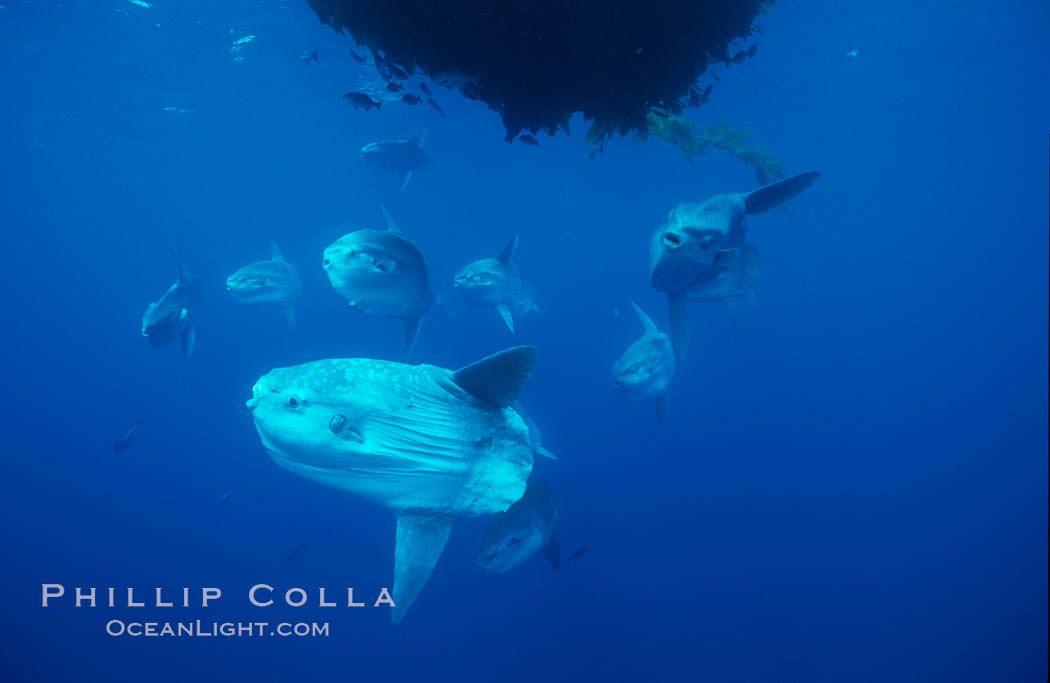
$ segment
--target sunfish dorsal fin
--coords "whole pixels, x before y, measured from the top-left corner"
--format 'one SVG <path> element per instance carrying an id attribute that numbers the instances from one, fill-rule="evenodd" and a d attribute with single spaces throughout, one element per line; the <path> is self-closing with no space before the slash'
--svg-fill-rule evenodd
<path id="1" fill-rule="evenodd" d="M 519 236 L 516 234 L 510 242 L 496 258 L 499 261 L 505 264 L 510 263 L 518 244 Z"/>
<path id="2" fill-rule="evenodd" d="M 182 261 L 178 258 L 178 263 L 179 281 L 185 283 L 191 281 L 191 276 Z"/>
<path id="3" fill-rule="evenodd" d="M 381 208 L 384 214 L 388 231 L 394 233 L 401 234 L 401 231 L 399 227 L 392 218 L 389 213 L 385 207 L 385 205 L 381 203 Z"/>
<path id="4" fill-rule="evenodd" d="M 537 348 L 532 346 L 516 346 L 486 357 L 453 373 L 452 379 L 455 384 L 472 395 L 499 408 L 505 408 L 511 405 L 521 392 L 535 365 L 539 352 Z"/>
<path id="5" fill-rule="evenodd" d="M 763 213 L 791 199 L 813 184 L 820 176 L 820 171 L 810 171 L 773 183 L 768 184 L 743 195 L 747 214 Z"/>
<path id="6" fill-rule="evenodd" d="M 285 262 L 285 258 L 284 258 L 282 253 L 274 241 L 271 241 L 271 261 L 280 262 Z"/>
<path id="7" fill-rule="evenodd" d="M 659 334 L 659 331 L 654 323 L 651 319 L 634 301 L 630 301 L 631 305 L 634 309 L 644 329 L 646 336 L 655 335 Z"/>
<path id="8" fill-rule="evenodd" d="M 422 129 L 414 134 L 405 141 L 408 143 L 420 147 L 422 147 L 425 141 L 427 133 L 427 129 Z"/>
<path id="9" fill-rule="evenodd" d="M 423 515 L 401 514 L 397 516 L 397 525 L 395 547 L 393 597 L 395 606 L 391 608 L 391 622 L 399 623 L 427 581 L 441 555 L 446 544 L 453 523 L 451 519 Z"/>

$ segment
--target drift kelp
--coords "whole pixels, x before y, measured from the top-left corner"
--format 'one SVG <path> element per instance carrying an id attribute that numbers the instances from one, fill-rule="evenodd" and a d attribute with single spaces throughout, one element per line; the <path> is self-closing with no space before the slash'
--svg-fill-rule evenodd
<path id="1" fill-rule="evenodd" d="M 645 129 L 648 111 L 678 114 L 684 106 L 699 106 L 695 85 L 711 63 L 735 64 L 754 52 L 730 50 L 731 42 L 751 35 L 755 18 L 772 4 L 767 0 L 656 0 L 644 4 L 618 0 L 596 3 L 579 0 L 537 0 L 527 3 L 491 3 L 481 6 L 468 0 L 435 3 L 428 0 L 402 0 L 394 9 L 384 0 L 307 0 L 321 21 L 342 33 L 348 31 L 358 43 L 372 50 L 378 64 L 398 64 L 408 76 L 420 69 L 438 83 L 458 88 L 467 98 L 483 101 L 501 116 L 510 142 L 522 131 L 555 133 L 559 127 L 567 131 L 569 118 L 578 111 L 592 123 L 590 139 L 599 143 L 610 135 Z"/>

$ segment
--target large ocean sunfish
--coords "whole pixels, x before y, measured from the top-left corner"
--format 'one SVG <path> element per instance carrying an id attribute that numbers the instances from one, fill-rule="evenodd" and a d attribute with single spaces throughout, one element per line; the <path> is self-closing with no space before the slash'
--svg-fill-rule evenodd
<path id="1" fill-rule="evenodd" d="M 699 203 L 680 203 L 671 211 L 666 222 L 655 230 L 651 239 L 649 265 L 652 287 L 668 295 L 672 339 L 677 357 L 683 358 L 687 349 L 689 332 L 687 321 L 686 304 L 688 290 L 700 287 L 708 280 L 737 264 L 745 243 L 746 230 L 745 219 L 746 215 L 766 212 L 796 196 L 815 182 L 821 173 L 812 171 L 763 186 L 750 192 L 717 195 Z"/>
<path id="2" fill-rule="evenodd" d="M 264 448 L 278 465 L 307 479 L 348 492 L 393 510 L 397 518 L 392 621 L 400 621 L 428 579 L 443 550 L 454 520 L 502 512 L 523 496 L 534 461 L 528 426 L 511 407 L 531 373 L 539 352 L 534 347 L 522 346 L 505 350 L 453 372 L 439 367 L 363 359 L 323 360 L 271 371 L 257 381 L 248 404 Z"/>

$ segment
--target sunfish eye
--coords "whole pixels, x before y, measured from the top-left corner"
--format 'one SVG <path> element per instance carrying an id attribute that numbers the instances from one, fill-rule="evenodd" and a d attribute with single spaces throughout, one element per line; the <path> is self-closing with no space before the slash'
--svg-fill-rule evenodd
<path id="1" fill-rule="evenodd" d="M 508 546 L 513 546 L 521 543 L 524 539 L 522 538 L 512 537 L 512 538 L 508 540 Z"/>
<path id="2" fill-rule="evenodd" d="M 293 395 L 294 396 L 289 396 L 286 400 L 286 404 L 289 408 L 294 409 L 299 408 L 302 402 L 297 397 Z"/>
<path id="3" fill-rule="evenodd" d="M 323 261 L 323 266 L 326 267 L 330 265 L 330 261 L 328 258 L 324 258 Z"/>

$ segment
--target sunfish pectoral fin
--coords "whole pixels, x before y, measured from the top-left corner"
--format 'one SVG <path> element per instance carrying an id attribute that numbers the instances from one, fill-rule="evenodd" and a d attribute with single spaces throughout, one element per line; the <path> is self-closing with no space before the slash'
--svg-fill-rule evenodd
<path id="1" fill-rule="evenodd" d="M 532 346 L 516 346 L 486 357 L 453 373 L 452 379 L 455 384 L 468 393 L 499 408 L 509 407 L 520 394 L 535 365 L 539 352 L 537 348 Z"/>
<path id="2" fill-rule="evenodd" d="M 398 624 L 426 583 L 446 544 L 453 522 L 449 519 L 424 515 L 400 514 L 397 519 L 394 565 L 393 599 L 395 603 L 391 610 L 391 621 Z"/>
<path id="3" fill-rule="evenodd" d="M 635 311 L 639 319 L 643 326 L 646 335 L 653 335 L 660 334 L 656 326 L 651 319 L 634 301 L 629 301 Z"/>
<path id="4" fill-rule="evenodd" d="M 662 424 L 666 417 L 668 410 L 668 399 L 665 393 L 656 397 L 656 419 L 658 424 Z"/>
<path id="5" fill-rule="evenodd" d="M 423 317 L 422 313 L 414 318 L 409 318 L 404 320 L 405 328 L 404 352 L 405 360 L 410 357 L 414 349 L 418 337 Z"/>
<path id="6" fill-rule="evenodd" d="M 514 322 L 511 310 L 509 308 L 506 304 L 500 304 L 495 307 L 511 332 L 515 332 Z"/>
<path id="7" fill-rule="evenodd" d="M 556 533 L 552 532 L 548 541 L 541 549 L 544 555 L 555 569 L 560 570 L 560 547 Z"/>
<path id="8" fill-rule="evenodd" d="M 676 359 L 683 360 L 687 352 L 690 341 L 690 335 L 687 314 L 687 302 L 685 296 L 681 293 L 668 296 L 670 325 L 672 342 Z"/>
<path id="9" fill-rule="evenodd" d="M 424 144 L 426 137 L 427 133 L 427 129 L 422 129 L 411 136 L 406 142 L 414 145 L 420 147 Z"/>
<path id="10" fill-rule="evenodd" d="M 746 213 L 753 214 L 766 212 L 791 199 L 812 185 L 820 176 L 820 171 L 810 171 L 773 183 L 763 186 L 744 195 Z"/>
<path id="11" fill-rule="evenodd" d="M 729 248 L 718 251 L 715 255 L 714 262 L 718 265 L 724 267 L 731 266 L 737 262 L 741 253 L 740 249 L 736 248 Z"/>
<path id="12" fill-rule="evenodd" d="M 536 453 L 542 456 L 552 460 L 559 460 L 555 455 L 545 448 L 541 446 L 536 451 Z"/>
<path id="13" fill-rule="evenodd" d="M 400 172 L 400 178 L 401 182 L 400 189 L 404 190 L 408 183 L 412 174 L 412 170 L 409 170 Z"/>
<path id="14" fill-rule="evenodd" d="M 195 329 L 195 325 L 191 323 L 184 328 L 181 333 L 181 344 L 184 357 L 186 360 L 190 359 L 194 348 L 196 332 Z"/>
<path id="15" fill-rule="evenodd" d="M 519 237 L 516 234 L 496 258 L 499 261 L 506 264 L 510 262 L 518 245 Z"/>
<path id="16" fill-rule="evenodd" d="M 288 304 L 281 307 L 281 311 L 287 322 L 292 333 L 294 333 L 296 328 L 296 321 L 294 305 Z"/>
<path id="17" fill-rule="evenodd" d="M 278 247 L 275 242 L 271 241 L 271 260 L 277 262 L 285 262 L 285 260 L 282 253 Z"/>

